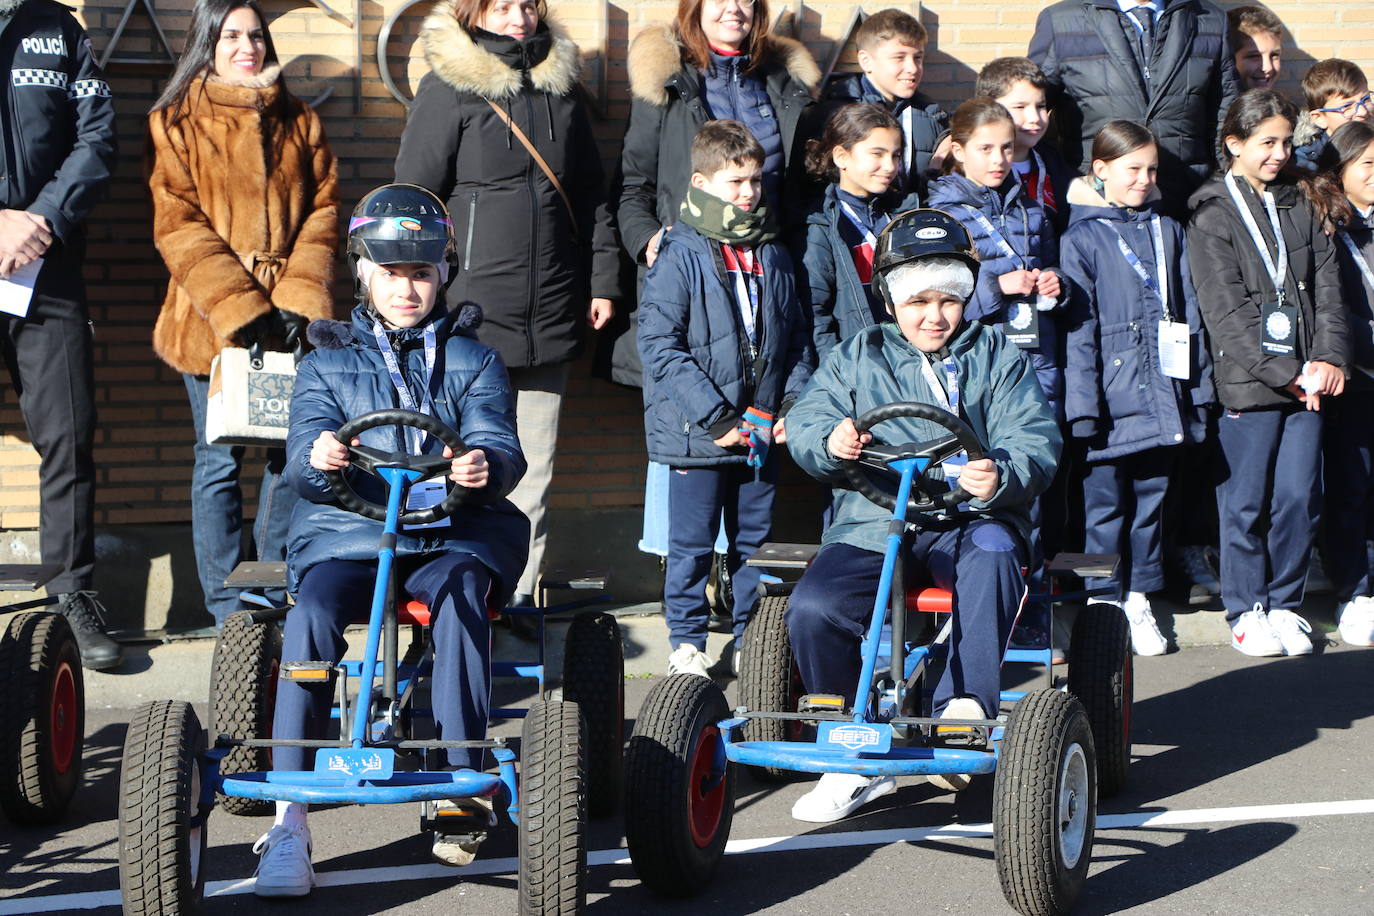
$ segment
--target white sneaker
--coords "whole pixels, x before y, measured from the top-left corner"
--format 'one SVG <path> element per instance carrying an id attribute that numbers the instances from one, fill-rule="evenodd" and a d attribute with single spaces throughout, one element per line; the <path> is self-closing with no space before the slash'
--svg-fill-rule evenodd
<path id="1" fill-rule="evenodd" d="M 1268 622 L 1280 640 L 1285 654 L 1291 656 L 1312 654 L 1313 644 L 1310 635 L 1312 627 L 1304 618 L 1286 609 L 1271 609 L 1268 613 Z"/>
<path id="2" fill-rule="evenodd" d="M 492 801 L 489 797 L 473 797 L 460 800 L 442 799 L 437 802 L 435 808 L 436 819 L 454 818 L 466 820 L 473 828 L 462 833 L 434 833 L 431 852 L 434 859 L 439 863 L 456 867 L 463 867 L 472 863 L 485 836 L 485 830 L 496 825 Z"/>
<path id="3" fill-rule="evenodd" d="M 678 646 L 676 650 L 670 654 L 668 661 L 668 674 L 691 674 L 705 678 L 709 678 L 708 670 L 711 663 L 710 657 L 690 644 L 685 643 Z"/>
<path id="4" fill-rule="evenodd" d="M 1341 640 L 1348 645 L 1368 647 L 1374 646 L 1374 598 L 1366 596 L 1359 596 L 1341 606 L 1338 613 L 1338 630 Z"/>
<path id="5" fill-rule="evenodd" d="M 1146 594 L 1132 591 L 1127 596 L 1121 607 L 1130 624 L 1132 646 L 1135 654 L 1143 656 L 1160 656 L 1168 651 L 1168 643 L 1160 631 L 1152 611 L 1152 606 Z"/>
<path id="6" fill-rule="evenodd" d="M 311 863 L 311 835 L 308 826 L 302 824 L 292 826 L 276 825 L 257 840 L 252 851 L 260 856 L 253 893 L 261 897 L 299 897 L 309 894 L 315 882 L 313 867 Z"/>
<path id="7" fill-rule="evenodd" d="M 987 715 L 979 702 L 971 697 L 957 697 L 949 702 L 939 717 L 943 719 L 986 719 Z M 971 784 L 970 774 L 954 773 L 927 774 L 927 780 L 933 785 L 946 791 L 955 792 L 961 791 Z M 936 738 L 958 737 L 959 732 L 972 732 L 962 726 L 944 727 L 936 726 Z"/>
<path id="8" fill-rule="evenodd" d="M 1232 647 L 1247 655 L 1257 657 L 1268 657 L 1283 656 L 1284 646 L 1279 637 L 1270 624 L 1267 616 L 1261 605 L 1256 603 L 1253 609 L 1242 614 L 1232 626 Z"/>
<path id="9" fill-rule="evenodd" d="M 790 813 L 794 819 L 815 823 L 826 823 L 836 821 L 846 817 L 858 808 L 894 790 L 896 781 L 892 776 L 872 777 L 843 773 L 824 773 L 814 788 L 796 800 Z"/>

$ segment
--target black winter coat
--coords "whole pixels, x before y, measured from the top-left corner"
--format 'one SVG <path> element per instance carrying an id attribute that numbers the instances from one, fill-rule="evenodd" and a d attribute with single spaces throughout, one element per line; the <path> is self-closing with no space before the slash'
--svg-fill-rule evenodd
<path id="1" fill-rule="evenodd" d="M 1192 272 L 1212 350 L 1217 397 L 1227 410 L 1242 411 L 1291 404 L 1298 400 L 1285 387 L 1299 375 L 1306 360 L 1324 360 L 1348 372 L 1351 348 L 1334 243 L 1324 232 L 1309 201 L 1295 184 L 1283 179 L 1270 184 L 1289 261 L 1284 287 L 1287 300 L 1297 306 L 1296 351 L 1291 357 L 1268 354 L 1260 346 L 1261 307 L 1274 299 L 1275 289 L 1245 225 L 1218 173 L 1206 182 L 1188 202 L 1195 211 L 1187 231 Z M 1242 193 L 1272 253 L 1272 230 L 1262 201 L 1245 180 L 1240 181 Z"/>
<path id="2" fill-rule="evenodd" d="M 1366 391 L 1374 391 L 1374 287 L 1368 282 L 1342 238 L 1333 238 L 1341 273 L 1343 296 L 1352 347 L 1352 368 L 1348 387 Z M 1357 212 L 1342 230 L 1354 243 L 1364 264 L 1374 271 L 1374 219 L 1363 218 Z"/>
<path id="3" fill-rule="evenodd" d="M 1150 82 L 1144 80 L 1124 28 L 1132 28 L 1114 0 L 1062 0 L 1040 11 L 1028 53 L 1059 91 L 1054 113 L 1066 162 L 1073 168 L 1087 167 L 1094 135 L 1112 119 L 1127 119 L 1147 124 L 1160 141 L 1159 185 L 1167 209 L 1177 217 L 1182 215 L 1178 206 L 1214 170 L 1217 133 L 1224 113 L 1240 89 L 1228 38 L 1226 14 L 1208 0 L 1167 0 L 1157 22 Z"/>
<path id="4" fill-rule="evenodd" d="M 639 34 L 631 45 L 627 61 L 631 93 L 631 108 L 617 180 L 616 207 L 622 244 L 639 267 L 638 280 L 642 287 L 646 266 L 643 251 L 659 229 L 674 224 L 691 177 L 691 146 L 697 130 L 709 120 L 701 71 L 684 60 L 683 50 L 670 26 L 654 26 Z M 799 126 L 804 109 L 813 103 L 811 89 L 819 82 L 820 71 L 802 43 L 780 36 L 769 36 L 765 57 L 753 74 L 763 81 L 781 136 L 785 175 L 783 200 L 767 202 L 777 218 L 799 217 L 804 135 Z M 642 369 L 636 344 L 636 313 L 629 313 L 618 326 L 619 337 L 603 336 L 602 343 L 609 346 L 609 377 L 613 382 L 638 387 L 642 382 Z"/>
<path id="5" fill-rule="evenodd" d="M 936 148 L 949 131 L 949 116 L 938 104 L 918 91 L 911 99 L 889 102 L 883 96 L 861 72 L 836 76 L 827 82 L 814 114 L 808 114 L 808 121 L 815 126 L 809 136 L 818 138 L 826 122 L 837 109 L 845 105 L 859 102 L 878 104 L 893 112 L 903 126 L 906 157 L 910 164 L 904 191 L 918 193 L 924 196 L 929 179 L 935 177 L 930 172 L 930 162 Z"/>
<path id="6" fill-rule="evenodd" d="M 395 165 L 395 180 L 425 186 L 447 201 L 456 234 L 459 268 L 446 299 L 451 302 L 473 301 L 482 306 L 486 317 L 479 333 L 483 342 L 497 349 L 510 369 L 563 363 L 579 355 L 590 297 L 619 298 L 619 256 L 600 156 L 578 89 L 579 50 L 557 24 L 547 20 L 525 41 L 462 28 L 446 5 L 427 17 L 421 36 L 432 72 L 423 77 L 410 112 Z M 560 180 L 578 215 L 575 228 L 556 188 L 487 101 L 497 103 L 535 146 Z"/>
<path id="7" fill-rule="evenodd" d="M 105 190 L 116 162 L 115 112 L 110 89 L 97 64 L 87 34 L 65 6 L 51 0 L 29 0 L 0 18 L 0 58 L 8 72 L 0 115 L 0 207 L 29 211 L 47 218 L 54 236 L 37 281 L 29 317 L 84 317 L 80 261 L 84 256 L 84 221 Z"/>

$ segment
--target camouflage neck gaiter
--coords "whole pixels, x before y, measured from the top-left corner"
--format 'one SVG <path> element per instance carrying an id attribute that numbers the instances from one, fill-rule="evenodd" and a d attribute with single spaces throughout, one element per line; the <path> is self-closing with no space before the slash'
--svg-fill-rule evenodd
<path id="1" fill-rule="evenodd" d="M 778 233 L 767 206 L 761 205 L 755 210 L 747 211 L 709 194 L 701 189 L 689 185 L 686 197 L 680 209 L 680 219 L 708 239 L 738 247 L 752 247 L 776 238 Z"/>

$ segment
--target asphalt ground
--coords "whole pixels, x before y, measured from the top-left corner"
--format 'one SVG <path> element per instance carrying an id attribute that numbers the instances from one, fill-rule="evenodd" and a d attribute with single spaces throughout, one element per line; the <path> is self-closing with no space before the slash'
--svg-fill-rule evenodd
<path id="1" fill-rule="evenodd" d="M 1274 913 L 1368 914 L 1374 911 L 1374 675 L 1374 652 L 1324 642 L 1312 658 L 1249 659 L 1225 647 L 1198 647 L 1136 662 L 1135 752 L 1125 792 L 1100 804 L 1097 842 L 1079 913 L 1241 914 Z M 661 901 L 639 884 L 625 854 L 621 815 L 590 822 L 589 911 L 595 913 L 993 913 L 1008 912 L 995 877 L 991 832 L 992 778 L 980 778 L 960 795 L 943 794 L 919 779 L 902 779 L 897 791 L 845 821 L 823 827 L 792 821 L 788 809 L 807 784 L 771 785 L 740 775 L 731 846 L 713 883 L 690 901 Z M 252 843 L 270 822 L 215 813 L 210 820 L 207 913 L 508 913 L 517 909 L 514 829 L 501 829 L 488 840 L 474 866 L 458 871 L 430 863 L 414 805 L 320 810 L 311 814 L 319 886 L 308 899 L 267 903 L 251 895 Z M 0 823 L 0 914 L 117 908 L 116 803 L 120 747 L 134 702 L 104 704 L 88 702 L 86 779 L 66 820 L 56 828 L 22 829 Z M 640 671 L 625 682 L 630 718 L 659 677 Z M 648 656 L 652 623 L 626 624 L 632 658 Z M 497 700 L 518 699 L 519 692 L 503 686 Z M 205 693 L 183 676 L 187 694 Z"/>

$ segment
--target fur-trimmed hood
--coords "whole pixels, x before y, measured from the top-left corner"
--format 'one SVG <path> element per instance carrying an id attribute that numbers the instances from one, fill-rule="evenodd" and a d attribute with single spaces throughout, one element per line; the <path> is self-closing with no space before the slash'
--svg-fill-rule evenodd
<path id="1" fill-rule="evenodd" d="M 1309 144 L 1324 131 L 1312 118 L 1311 113 L 1306 110 L 1302 110 L 1295 125 L 1292 141 L 1294 147 L 1300 147 Z"/>
<path id="2" fill-rule="evenodd" d="M 1068 204 L 1072 207 L 1112 208 L 1116 206 L 1106 200 L 1104 196 L 1093 187 L 1092 179 L 1087 176 L 1079 176 L 1070 183 L 1066 199 Z M 1162 197 L 1157 185 L 1147 198 L 1147 208 Z"/>
<path id="3" fill-rule="evenodd" d="M 436 76 L 455 90 L 497 101 L 514 97 L 521 89 L 524 73 L 481 44 L 455 17 L 453 2 L 443 2 L 425 19 L 420 36 L 427 61 Z M 531 85 L 537 90 L 557 96 L 565 95 L 573 89 L 580 75 L 581 62 L 579 49 L 559 23 L 549 15 L 540 24 L 547 26 L 552 45 L 544 58 L 527 71 Z"/>
<path id="4" fill-rule="evenodd" d="M 635 97 L 659 107 L 667 105 L 669 96 L 666 85 L 687 66 L 684 60 L 682 47 L 671 25 L 656 25 L 643 30 L 633 41 L 628 54 L 627 65 L 631 91 Z M 819 67 L 805 46 L 796 40 L 776 35 L 769 35 L 767 39 L 767 54 L 784 66 L 790 76 L 808 88 L 813 89 L 818 85 L 821 75 Z"/>

